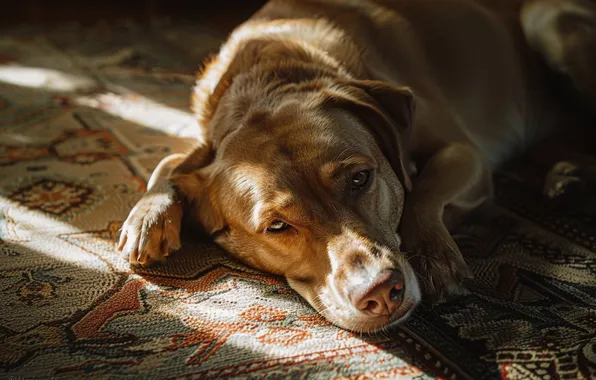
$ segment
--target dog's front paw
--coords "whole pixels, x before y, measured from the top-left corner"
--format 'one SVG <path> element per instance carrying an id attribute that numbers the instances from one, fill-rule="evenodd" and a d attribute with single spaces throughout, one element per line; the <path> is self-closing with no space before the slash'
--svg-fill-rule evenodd
<path id="1" fill-rule="evenodd" d="M 180 233 L 182 214 L 182 204 L 174 199 L 171 194 L 159 193 L 147 193 L 138 202 L 128 216 L 122 227 L 118 248 L 129 260 L 132 265 L 148 265 L 164 261 L 167 256 L 180 248 Z"/>
<path id="2" fill-rule="evenodd" d="M 438 225 L 432 228 L 419 229 L 408 238 L 404 237 L 406 253 L 410 263 L 417 274 L 424 294 L 432 303 L 437 303 L 453 297 L 469 294 L 463 284 L 464 280 L 473 276 L 460 251 L 452 237 L 442 225 Z"/>

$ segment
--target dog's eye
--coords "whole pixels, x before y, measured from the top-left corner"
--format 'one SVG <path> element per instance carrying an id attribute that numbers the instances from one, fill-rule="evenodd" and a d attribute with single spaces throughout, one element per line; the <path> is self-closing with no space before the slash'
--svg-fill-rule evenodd
<path id="1" fill-rule="evenodd" d="M 267 227 L 267 231 L 270 232 L 281 232 L 289 228 L 291 226 L 290 225 L 280 220 L 276 220 Z"/>
<path id="2" fill-rule="evenodd" d="M 360 191 L 368 182 L 370 177 L 371 171 L 369 170 L 364 170 L 358 172 L 354 174 L 353 175 L 351 180 L 352 190 L 356 192 Z"/>

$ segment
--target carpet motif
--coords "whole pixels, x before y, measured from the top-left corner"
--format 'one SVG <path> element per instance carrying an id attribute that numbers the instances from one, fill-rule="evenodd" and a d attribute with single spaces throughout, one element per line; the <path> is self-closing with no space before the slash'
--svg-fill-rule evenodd
<path id="1" fill-rule="evenodd" d="M 15 191 L 7 196 L 8 199 L 24 206 L 32 210 L 39 210 L 48 214 L 52 214 L 58 217 L 63 216 L 71 212 L 80 212 L 87 204 L 91 203 L 93 195 L 93 190 L 83 185 L 66 181 L 47 179 L 42 179 Z"/>
<path id="2" fill-rule="evenodd" d="M 197 131 L 187 106 L 197 64 L 220 45 L 223 36 L 195 25 L 180 23 L 142 26 L 130 23 L 103 23 L 89 29 L 70 24 L 50 30 L 31 28 L 11 29 L 0 38 L 0 334 L 0 368 L 6 375 L 114 378 L 186 378 L 457 379 L 587 379 L 596 377 L 596 198 L 578 209 L 559 209 L 540 197 L 540 179 L 533 176 L 537 163 L 522 160 L 512 164 L 496 177 L 496 199 L 483 216 L 466 223 L 455 236 L 475 276 L 467 285 L 472 294 L 432 308 L 424 305 L 403 325 L 378 336 L 361 336 L 335 327 L 319 315 L 280 278 L 257 272 L 232 260 L 216 247 L 186 233 L 184 247 L 164 265 L 133 272 L 115 249 L 120 227 L 128 212 L 143 193 L 152 170 L 166 154 L 189 151 Z"/>

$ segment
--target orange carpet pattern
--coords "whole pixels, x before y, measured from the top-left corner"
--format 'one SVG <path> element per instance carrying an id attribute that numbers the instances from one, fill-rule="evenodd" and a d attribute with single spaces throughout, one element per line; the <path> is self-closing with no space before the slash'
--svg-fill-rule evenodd
<path id="1" fill-rule="evenodd" d="M 188 236 L 183 250 L 164 265 L 134 273 L 114 249 L 122 221 L 143 192 L 153 167 L 167 154 L 189 150 L 196 128 L 188 111 L 189 94 L 197 64 L 222 41 L 222 36 L 195 25 L 165 23 L 147 26 L 107 23 L 84 29 L 73 25 L 50 29 L 22 28 L 6 31 L 0 37 L 0 333 L 0 368 L 5 375 L 116 378 L 222 378 L 423 379 L 431 378 L 512 379 L 595 378 L 596 367 L 596 202 L 565 212 L 551 207 L 541 197 L 531 164 L 514 167 L 497 177 L 497 201 L 486 217 L 464 227 L 456 237 L 476 277 L 469 284 L 472 295 L 433 308 L 423 307 L 403 326 L 381 336 L 359 336 L 336 328 L 311 309 L 282 279 L 254 271 L 230 259 L 217 248 Z"/>

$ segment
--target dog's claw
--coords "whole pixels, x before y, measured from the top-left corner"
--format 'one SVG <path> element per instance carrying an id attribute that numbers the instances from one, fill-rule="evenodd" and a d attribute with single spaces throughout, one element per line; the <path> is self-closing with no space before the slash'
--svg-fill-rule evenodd
<path id="1" fill-rule="evenodd" d="M 581 168 L 576 164 L 566 161 L 561 161 L 553 166 L 546 176 L 543 190 L 543 194 L 549 199 L 553 200 L 557 199 L 568 200 L 574 200 L 579 198 L 586 193 L 587 187 L 586 183 L 582 177 Z"/>
<path id="2" fill-rule="evenodd" d="M 125 245 L 127 241 L 127 235 L 124 231 L 120 231 L 120 236 L 117 248 L 118 251 L 122 251 L 122 250 Z"/>

